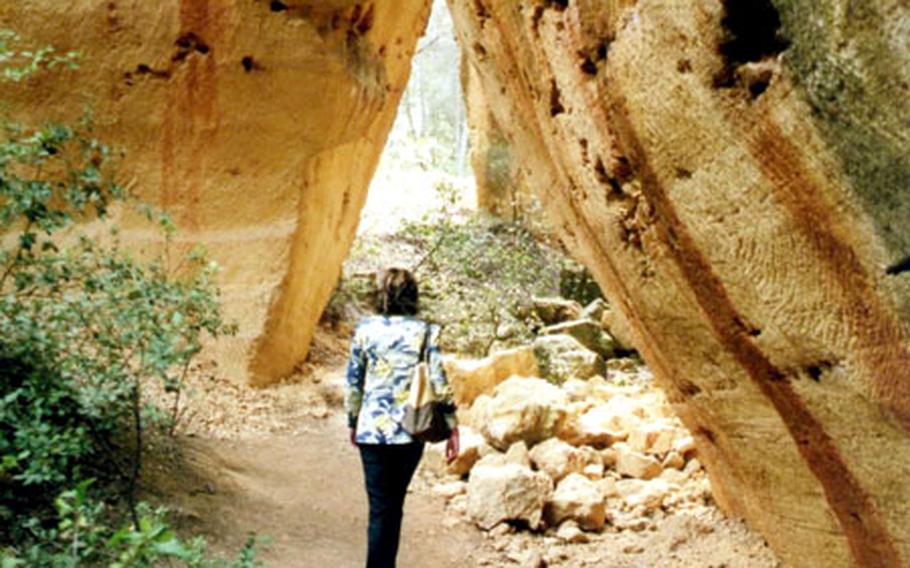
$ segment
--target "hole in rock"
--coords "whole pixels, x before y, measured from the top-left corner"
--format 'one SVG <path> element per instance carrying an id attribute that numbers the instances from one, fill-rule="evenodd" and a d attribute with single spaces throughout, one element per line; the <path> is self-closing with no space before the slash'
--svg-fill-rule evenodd
<path id="1" fill-rule="evenodd" d="M 689 397 L 693 397 L 701 393 L 702 389 L 692 382 L 685 379 L 683 379 L 678 382 L 678 389 L 684 396 Z"/>
<path id="2" fill-rule="evenodd" d="M 731 64 L 738 64 L 748 62 L 756 62 L 771 56 L 775 56 L 786 49 L 790 43 L 782 36 L 780 15 L 770 0 L 724 0 L 724 15 L 721 21 L 725 36 L 719 47 L 720 54 Z"/>
<path id="3" fill-rule="evenodd" d="M 583 73 L 587 74 L 592 76 L 598 74 L 598 69 L 596 64 L 588 57 L 583 54 L 579 54 L 582 59 L 582 61 L 579 67 Z"/>
<path id="4" fill-rule="evenodd" d="M 816 382 L 820 382 L 823 376 L 834 367 L 835 363 L 831 361 L 821 361 L 807 366 L 805 370 L 810 379 Z"/>
<path id="5" fill-rule="evenodd" d="M 271 12 L 281 12 L 285 11 L 289 8 L 285 3 L 278 0 L 272 0 L 269 5 Z"/>
<path id="6" fill-rule="evenodd" d="M 757 98 L 766 91 L 770 84 L 771 80 L 769 78 L 765 80 L 756 81 L 748 85 L 749 91 L 753 98 Z"/>
<path id="7" fill-rule="evenodd" d="M 724 60 L 723 68 L 714 76 L 713 83 L 716 88 L 731 88 L 739 84 L 745 88 L 753 99 L 757 98 L 767 90 L 773 78 L 776 56 L 789 47 L 789 41 L 783 36 L 780 15 L 770 0 L 758 0 L 746 2 L 735 0 L 724 0 L 724 15 L 721 20 L 724 35 L 717 49 Z"/>
<path id="8" fill-rule="evenodd" d="M 594 169 L 595 175 L 599 183 L 606 185 L 610 183 L 610 177 L 607 172 L 603 161 L 599 156 L 595 162 Z"/>
<path id="9" fill-rule="evenodd" d="M 910 256 L 908 256 L 900 261 L 888 267 L 885 271 L 887 275 L 896 275 L 907 272 L 910 272 Z"/>
<path id="10" fill-rule="evenodd" d="M 675 174 L 678 179 L 690 179 L 693 174 L 689 169 L 682 167 L 676 167 L 675 170 Z"/>
<path id="11" fill-rule="evenodd" d="M 170 71 L 166 70 L 161 70 L 153 68 L 146 64 L 139 64 L 136 68 L 136 73 L 142 75 L 148 75 L 152 77 L 162 79 L 168 79 L 171 75 Z"/>
<path id="12" fill-rule="evenodd" d="M 375 14 L 374 6 L 371 3 L 364 11 L 359 4 L 356 8 L 352 17 L 352 22 L 357 33 L 362 36 L 371 30 L 374 24 Z"/>
<path id="13" fill-rule="evenodd" d="M 565 109 L 562 104 L 561 99 L 561 93 L 554 79 L 550 81 L 550 114 L 554 117 L 565 112 Z"/>
<path id="14" fill-rule="evenodd" d="M 256 62 L 252 56 L 246 55 L 241 60 L 241 64 L 245 72 L 249 73 L 255 70 L 262 70 L 261 66 Z"/>
<path id="15" fill-rule="evenodd" d="M 488 19 L 491 16 L 487 8 L 484 4 L 482 0 L 474 0 L 475 13 L 478 18 L 482 20 Z"/>
<path id="16" fill-rule="evenodd" d="M 189 32 L 182 35 L 175 41 L 175 45 L 178 49 L 171 59 L 171 61 L 176 63 L 185 60 L 191 54 L 195 52 L 205 56 L 209 53 L 211 48 L 194 32 Z"/>
<path id="17" fill-rule="evenodd" d="M 696 435 L 703 438 L 712 444 L 716 444 L 716 436 L 715 432 L 707 428 L 703 427 L 699 427 L 696 431 Z"/>

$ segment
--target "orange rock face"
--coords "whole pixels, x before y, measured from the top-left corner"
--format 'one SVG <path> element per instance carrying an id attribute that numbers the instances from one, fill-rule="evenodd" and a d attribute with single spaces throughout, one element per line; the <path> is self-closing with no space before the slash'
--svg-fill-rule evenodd
<path id="1" fill-rule="evenodd" d="M 635 341 L 697 441 L 721 504 L 759 529 L 786 561 L 797 566 L 898 566 L 910 563 L 910 308 L 910 228 L 896 219 L 910 210 L 910 109 L 906 102 L 910 55 L 906 39 L 910 7 L 890 0 L 864 1 L 862 9 L 839 1 L 595 0 L 449 0 L 459 38 L 481 83 L 490 108 L 570 247 L 592 270 L 612 302 L 628 318 Z"/>
<path id="2" fill-rule="evenodd" d="M 31 112 L 30 119 L 78 118 L 85 102 L 92 106 L 98 136 L 127 152 L 120 170 L 129 186 L 145 200 L 170 212 L 181 229 L 176 242 L 182 250 L 201 243 L 221 266 L 227 316 L 240 324 L 240 334 L 215 346 L 223 368 L 261 384 L 286 376 L 305 357 L 317 320 L 333 288 L 356 229 L 362 203 L 408 77 L 411 56 L 429 15 L 429 0 L 356 1 L 268 1 L 188 0 L 157 2 L 87 0 L 76 4 L 51 1 L 1 3 L 0 25 L 13 29 L 36 44 L 83 52 L 80 71 L 49 74 L 4 89 L 3 98 Z M 124 232 L 124 241 L 139 246 L 157 238 L 139 227 Z"/>

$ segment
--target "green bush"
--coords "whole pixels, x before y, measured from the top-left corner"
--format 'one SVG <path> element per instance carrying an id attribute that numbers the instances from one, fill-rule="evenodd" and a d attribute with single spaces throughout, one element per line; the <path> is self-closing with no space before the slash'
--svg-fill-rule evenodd
<path id="1" fill-rule="evenodd" d="M 179 415 L 180 388 L 192 358 L 200 351 L 203 338 L 233 331 L 221 318 L 213 265 L 197 252 L 183 258 L 177 271 L 168 264 L 166 255 L 141 262 L 122 249 L 109 213 L 115 204 L 125 213 L 135 208 L 161 227 L 166 243 L 174 230 L 167 218 L 134 201 L 112 178 L 112 150 L 92 136 L 89 121 L 77 125 L 55 124 L 32 127 L 8 121 L 0 138 L 0 544 L 16 545 L 6 553 L 4 565 L 76 566 L 107 555 L 110 566 L 147 566 L 160 556 L 173 556 L 195 566 L 203 561 L 198 543 L 179 550 L 160 513 L 152 513 L 136 501 L 146 429 L 151 425 L 169 426 Z M 0 77 L 14 81 L 61 63 L 73 65 L 75 55 L 55 56 L 52 49 L 23 50 L 16 34 L 0 31 Z M 106 486 L 89 495 L 87 478 L 121 479 L 133 526 L 113 532 L 100 517 Z M 174 397 L 167 410 L 148 404 L 142 390 L 156 380 Z M 104 236 L 103 243 L 89 233 L 87 227 Z"/>
<path id="2" fill-rule="evenodd" d="M 568 261 L 561 253 L 542 244 L 522 224 L 476 213 L 461 216 L 454 210 L 456 198 L 451 187 L 441 185 L 437 189 L 441 196 L 443 205 L 440 210 L 430 212 L 422 221 L 405 225 L 400 233 L 421 255 L 414 268 L 421 283 L 421 304 L 423 313 L 430 319 L 442 325 L 442 345 L 447 350 L 480 356 L 488 354 L 495 346 L 519 345 L 529 340 L 539 323 L 532 317 L 531 302 L 534 295 L 552 295 L 558 291 L 560 267 Z"/>
<path id="3" fill-rule="evenodd" d="M 91 498 L 87 490 L 92 481 L 87 481 L 57 496 L 55 503 L 57 524 L 49 528 L 33 526 L 37 538 L 20 552 L 7 549 L 0 557 L 0 567 L 40 566 L 50 568 L 68 568 L 78 566 L 107 566 L 111 568 L 136 568 L 175 564 L 193 568 L 252 568 L 262 565 L 256 559 L 256 539 L 251 535 L 233 562 L 213 557 L 207 553 L 205 540 L 197 537 L 189 541 L 181 540 L 168 526 L 165 509 L 154 509 L 143 503 L 138 508 L 139 520 L 136 526 L 128 524 L 115 528 L 107 524 L 105 506 Z"/>
<path id="4" fill-rule="evenodd" d="M 446 351 L 482 357 L 496 349 L 522 345 L 533 339 L 542 324 L 533 313 L 533 297 L 559 295 L 563 273 L 577 273 L 584 270 L 563 253 L 542 241 L 520 220 L 506 220 L 485 214 L 460 209 L 456 187 L 441 182 L 436 187 L 438 207 L 428 211 L 417 221 L 405 221 L 397 234 L 381 236 L 362 235 L 355 241 L 335 291 L 323 315 L 323 323 L 335 324 L 341 321 L 351 321 L 362 315 L 377 310 L 376 272 L 392 264 L 413 270 L 420 283 L 421 316 L 442 326 L 441 345 Z"/>

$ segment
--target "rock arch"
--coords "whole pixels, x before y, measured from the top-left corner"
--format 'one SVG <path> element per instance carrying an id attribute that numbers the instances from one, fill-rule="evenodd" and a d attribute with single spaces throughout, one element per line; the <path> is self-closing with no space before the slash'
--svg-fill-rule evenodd
<path id="1" fill-rule="evenodd" d="M 904 221 L 910 208 L 910 107 L 905 102 L 910 81 L 909 8 L 899 0 L 755 0 L 449 0 L 462 46 L 529 185 L 545 200 L 565 240 L 586 263 L 633 326 L 640 349 L 697 439 L 723 506 L 750 521 L 786 560 L 795 565 L 896 566 L 910 562 L 910 227 Z M 72 84 L 87 84 L 102 135 L 125 149 L 135 191 L 170 210 L 184 230 L 179 244 L 203 243 L 221 264 L 228 314 L 241 322 L 241 336 L 218 346 L 224 364 L 262 384 L 289 372 L 306 354 L 308 342 L 351 241 L 365 193 L 407 78 L 410 58 L 429 13 L 429 0 L 285 0 L 183 0 L 166 3 L 91 0 L 74 7 L 51 1 L 0 5 L 0 24 L 26 32 L 37 42 L 86 51 L 78 83 L 59 76 L 35 78 L 2 92 L 7 101 L 27 102 L 36 118 L 73 113 L 84 101 L 69 96 Z M 137 226 L 124 237 L 138 246 L 156 244 Z"/>

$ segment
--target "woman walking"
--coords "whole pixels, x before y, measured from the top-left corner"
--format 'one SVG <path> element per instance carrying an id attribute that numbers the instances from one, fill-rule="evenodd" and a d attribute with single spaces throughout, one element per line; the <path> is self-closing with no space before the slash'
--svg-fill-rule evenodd
<path id="1" fill-rule="evenodd" d="M 454 426 L 454 409 L 438 346 L 439 327 L 417 319 L 418 303 L 418 283 L 408 270 L 392 268 L 386 271 L 381 280 L 380 315 L 365 318 L 358 324 L 352 342 L 350 359 L 347 371 L 345 400 L 351 441 L 360 451 L 369 503 L 369 519 L 367 568 L 394 568 L 398 547 L 404 500 L 407 489 L 424 449 L 424 443 L 414 439 L 402 426 L 405 404 L 408 400 L 413 370 L 424 358 L 428 362 L 430 383 L 437 399 L 447 402 L 446 420 Z M 458 429 L 454 427 L 446 447 L 446 459 L 452 461 L 458 454 Z"/>

